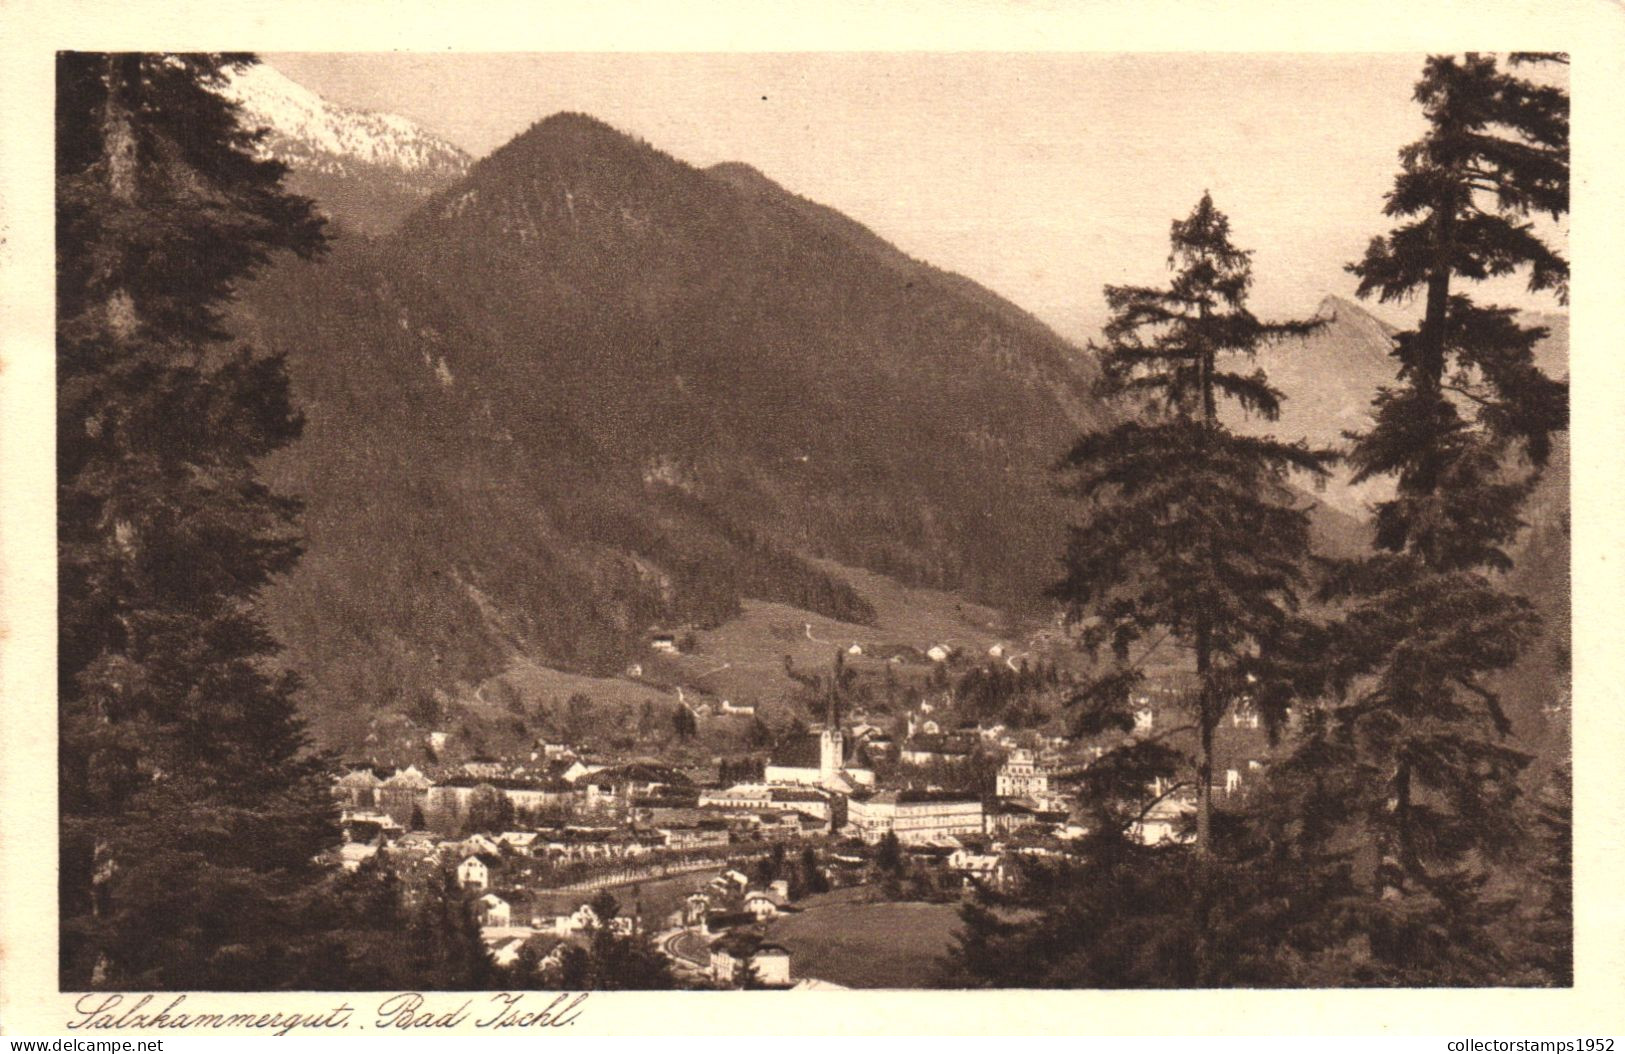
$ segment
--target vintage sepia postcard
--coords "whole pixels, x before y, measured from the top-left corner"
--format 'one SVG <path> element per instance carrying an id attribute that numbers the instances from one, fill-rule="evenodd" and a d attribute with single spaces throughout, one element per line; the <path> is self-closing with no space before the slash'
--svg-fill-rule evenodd
<path id="1" fill-rule="evenodd" d="M 1536 22 L 1508 4 L 1352 37 L 1263 5 L 1213 36 L 1215 11 L 1167 4 L 1179 28 L 1135 5 L 853 4 L 854 25 L 803 12 L 799 37 L 741 7 L 682 5 L 606 44 L 603 13 L 554 8 L 444 36 L 445 7 L 348 9 L 326 30 L 266 6 L 199 27 L 99 4 L 6 8 L 4 729 L 0 1029 L 20 1035 L 513 1035 L 701 1031 L 882 1031 L 1606 1033 L 1620 976 L 1618 715 L 1612 713 L 1619 386 L 1602 366 L 1620 323 L 1617 97 L 1625 18 L 1601 5 Z M 1175 989 L 1191 1014 L 1156 1013 Z"/>

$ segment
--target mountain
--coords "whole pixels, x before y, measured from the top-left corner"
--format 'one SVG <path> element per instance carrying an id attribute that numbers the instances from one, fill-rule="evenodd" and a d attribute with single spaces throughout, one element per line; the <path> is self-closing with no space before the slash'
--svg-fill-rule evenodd
<path id="1" fill-rule="evenodd" d="M 290 166 L 289 189 L 314 198 L 338 226 L 375 237 L 388 232 L 429 196 L 464 177 L 472 160 L 460 149 L 403 117 L 336 105 L 290 79 L 268 64 L 260 63 L 235 73 L 222 94 L 242 106 L 245 124 L 265 129 L 261 152 Z"/>
<path id="2" fill-rule="evenodd" d="M 1067 511 L 1048 469 L 1077 433 L 1106 419 L 1090 395 L 1091 360 L 1023 311 L 972 283 L 909 258 L 851 219 L 795 196 L 744 165 L 697 170 L 586 116 L 562 114 L 541 122 L 437 193 L 386 237 L 342 243 L 323 262 L 282 264 L 249 292 L 240 324 L 262 345 L 286 355 L 307 423 L 304 439 L 269 467 L 274 484 L 306 502 L 307 553 L 298 570 L 265 597 L 291 666 L 304 673 L 311 710 L 330 739 L 354 736 L 355 715 L 463 704 L 523 666 L 614 676 L 644 651 L 651 628 L 712 627 L 737 616 L 747 598 L 861 625 L 875 614 L 838 568 L 865 568 L 911 586 L 944 589 L 1009 610 L 1037 610 L 1061 548 Z"/>

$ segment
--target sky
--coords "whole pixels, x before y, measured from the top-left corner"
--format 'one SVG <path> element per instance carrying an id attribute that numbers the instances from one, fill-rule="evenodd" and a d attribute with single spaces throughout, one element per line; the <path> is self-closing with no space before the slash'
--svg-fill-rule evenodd
<path id="1" fill-rule="evenodd" d="M 860 220 L 911 256 L 970 277 L 1012 300 L 1076 342 L 1092 338 L 1104 320 L 1103 285 L 1164 281 L 1169 221 L 1186 216 L 1206 189 L 1231 219 L 1234 243 L 1255 251 L 1252 308 L 1263 318 L 1308 316 L 1326 293 L 1353 297 L 1356 281 L 1343 267 L 1390 225 L 1379 210 L 1398 166 L 1397 150 L 1422 134 L 1423 120 L 1410 95 L 1424 58 L 1415 54 L 1340 55 L 964 53 L 708 54 L 546 53 L 498 54 L 379 52 L 362 54 L 266 54 L 263 59 L 333 102 L 407 115 L 479 158 L 558 110 L 586 112 L 697 167 L 728 160 L 749 163 L 788 189 Z M 1485 301 L 1556 311 L 1549 295 L 1527 295 L 1515 279 L 1483 289 Z M 1413 305 L 1370 305 L 1377 314 L 1402 324 L 1420 310 Z"/>

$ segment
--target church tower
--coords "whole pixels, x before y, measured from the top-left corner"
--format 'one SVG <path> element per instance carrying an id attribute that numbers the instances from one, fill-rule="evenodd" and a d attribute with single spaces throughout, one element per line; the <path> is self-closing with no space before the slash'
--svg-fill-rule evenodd
<path id="1" fill-rule="evenodd" d="M 842 653 L 837 650 L 833 677 L 828 695 L 825 729 L 820 735 L 820 784 L 828 788 L 836 786 L 844 759 L 844 745 L 838 710 L 838 695 L 844 663 Z"/>
<path id="2" fill-rule="evenodd" d="M 838 725 L 832 728 L 827 728 L 820 734 L 820 783 L 827 788 L 834 785 L 842 767 L 844 746 L 842 733 Z"/>

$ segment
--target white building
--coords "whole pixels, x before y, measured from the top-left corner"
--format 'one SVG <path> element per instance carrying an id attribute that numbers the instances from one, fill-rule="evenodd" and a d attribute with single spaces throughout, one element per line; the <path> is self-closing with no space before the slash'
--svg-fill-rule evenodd
<path id="1" fill-rule="evenodd" d="M 477 901 L 482 926 L 493 927 L 506 927 L 510 925 L 511 917 L 511 908 L 507 902 L 494 894 L 487 893 Z"/>
<path id="2" fill-rule="evenodd" d="M 513 831 L 502 833 L 496 840 L 518 854 L 528 855 L 532 852 L 538 837 L 537 832 L 520 832 Z"/>
<path id="3" fill-rule="evenodd" d="M 791 985 L 790 962 L 790 952 L 780 945 L 768 943 L 760 946 L 751 958 L 751 962 L 755 970 L 758 982 L 765 986 L 782 987 Z"/>
<path id="4" fill-rule="evenodd" d="M 778 944 L 762 943 L 756 938 L 744 933 L 728 934 L 712 943 L 709 954 L 709 972 L 713 981 L 727 986 L 741 983 L 744 964 L 748 962 L 753 969 L 758 985 L 773 987 L 788 987 L 790 983 L 790 958 L 788 950 Z"/>
<path id="5" fill-rule="evenodd" d="M 487 862 L 478 855 L 468 855 L 457 868 L 457 878 L 460 885 L 465 888 L 487 889 L 490 883 L 490 868 Z"/>
<path id="6" fill-rule="evenodd" d="M 890 831 L 904 844 L 916 845 L 942 841 L 964 835 L 984 834 L 985 822 L 982 802 L 973 796 L 954 792 L 883 791 L 870 795 L 853 797 L 848 803 L 848 829 L 866 842 L 876 843 Z"/>
<path id="7" fill-rule="evenodd" d="M 1157 802 L 1140 822 L 1129 833 L 1144 845 L 1153 845 L 1165 842 L 1189 842 L 1193 837 L 1186 832 L 1192 803 L 1178 797 L 1168 797 Z"/>
<path id="8" fill-rule="evenodd" d="M 1035 800 L 1046 798 L 1051 792 L 1050 785 L 1052 770 L 1049 766 L 1040 764 L 1034 752 L 1026 749 L 1018 749 L 1011 752 L 996 777 L 996 793 L 1001 798 L 1031 798 Z"/>
<path id="9" fill-rule="evenodd" d="M 948 868 L 962 874 L 967 878 L 988 882 L 997 882 L 1001 874 L 1001 857 L 997 854 L 987 854 L 975 853 L 960 847 L 948 857 L 947 864 Z"/>
<path id="10" fill-rule="evenodd" d="M 717 807 L 754 810 L 772 808 L 774 803 L 773 791 L 767 784 L 741 783 L 724 789 L 702 789 L 699 793 L 697 803 L 700 808 Z"/>

